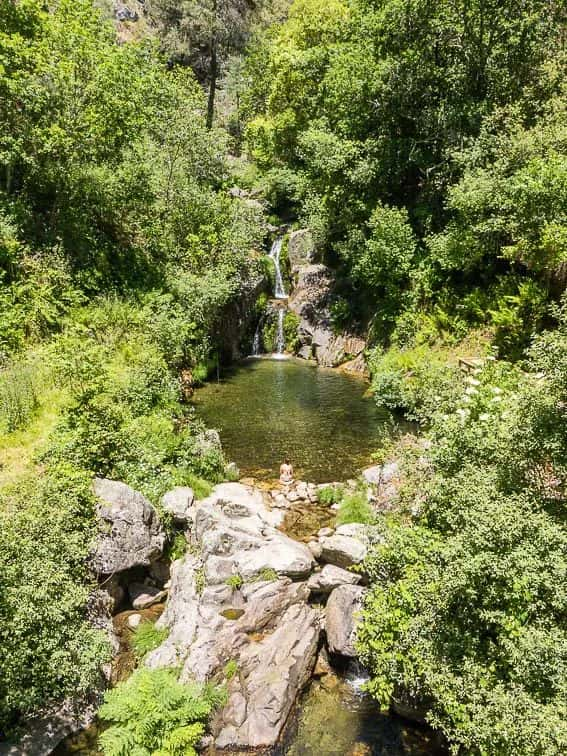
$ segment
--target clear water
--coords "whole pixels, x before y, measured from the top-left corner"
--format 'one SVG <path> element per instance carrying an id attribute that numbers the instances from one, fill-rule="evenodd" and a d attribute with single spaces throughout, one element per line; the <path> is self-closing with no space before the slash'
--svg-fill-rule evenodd
<path id="1" fill-rule="evenodd" d="M 222 374 L 220 383 L 212 382 L 195 392 L 194 401 L 198 414 L 209 427 L 218 429 L 227 457 L 237 464 L 242 474 L 262 479 L 276 478 L 284 456 L 289 456 L 297 477 L 315 482 L 327 482 L 351 478 L 362 468 L 372 462 L 371 456 L 389 431 L 387 424 L 388 415 L 378 409 L 372 397 L 366 396 L 368 385 L 360 378 L 329 369 L 319 368 L 300 360 L 260 358 L 248 360 Z"/>
<path id="2" fill-rule="evenodd" d="M 270 756 L 442 756 L 445 752 L 434 733 L 427 729 L 414 726 L 401 718 L 381 713 L 377 705 L 348 675 L 326 676 L 320 681 L 314 681 L 303 696 L 280 745 L 274 748 Z"/>

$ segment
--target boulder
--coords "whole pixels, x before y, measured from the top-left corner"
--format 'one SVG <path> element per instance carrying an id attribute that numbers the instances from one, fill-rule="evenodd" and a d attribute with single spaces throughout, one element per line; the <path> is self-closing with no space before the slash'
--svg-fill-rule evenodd
<path id="1" fill-rule="evenodd" d="M 354 585 L 341 585 L 332 591 L 326 606 L 326 631 L 328 648 L 331 653 L 349 657 L 356 657 L 355 643 L 356 637 L 356 627 L 358 623 L 358 614 L 362 606 L 364 591 L 362 587 Z"/>
<path id="2" fill-rule="evenodd" d="M 139 610 L 147 608 L 164 600 L 167 595 L 167 591 L 163 591 L 153 586 L 147 585 L 140 583 L 133 583 L 128 586 L 128 590 L 133 608 Z"/>
<path id="3" fill-rule="evenodd" d="M 315 559 L 320 559 L 322 552 L 322 548 L 321 544 L 317 541 L 309 541 L 307 545 L 312 554 Z"/>
<path id="4" fill-rule="evenodd" d="M 154 507 L 143 495 L 123 483 L 106 479 L 96 478 L 93 485 L 98 502 L 96 509 L 100 527 L 98 536 L 90 554 L 90 564 L 96 575 L 108 575 L 139 566 L 148 566 L 163 550 L 166 536 Z"/>
<path id="5" fill-rule="evenodd" d="M 165 493 L 162 499 L 162 505 L 164 510 L 171 515 L 175 523 L 179 525 L 186 526 L 193 520 L 194 514 L 192 507 L 195 498 L 193 490 L 188 487 L 177 487 Z"/>
<path id="6" fill-rule="evenodd" d="M 326 564 L 320 572 L 312 575 L 307 582 L 307 586 L 312 594 L 329 594 L 337 587 L 341 585 L 354 585 L 360 582 L 361 576 L 331 564 Z"/>
<path id="7" fill-rule="evenodd" d="M 341 535 L 336 533 L 330 537 L 321 539 L 322 553 L 321 557 L 322 561 L 339 567 L 346 568 L 362 562 L 367 554 L 367 547 L 365 543 L 357 537 L 353 537 L 348 535 Z"/>
<path id="8" fill-rule="evenodd" d="M 249 643 L 244 649 L 239 660 L 240 674 L 229 694 L 229 701 L 217 721 L 216 747 L 256 748 L 273 746 L 277 741 L 298 694 L 308 681 L 315 662 L 319 633 L 317 614 L 310 606 L 297 604 L 287 608 L 274 632 L 257 642 Z"/>

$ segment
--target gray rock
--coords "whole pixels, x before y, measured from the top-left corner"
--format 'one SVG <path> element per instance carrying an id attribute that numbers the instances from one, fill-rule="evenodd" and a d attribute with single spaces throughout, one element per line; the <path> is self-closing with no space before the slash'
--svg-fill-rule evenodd
<path id="1" fill-rule="evenodd" d="M 151 667 L 176 666 L 181 668 L 181 679 L 206 680 L 221 673 L 228 659 L 236 661 L 238 672 L 228 683 L 229 701 L 216 717 L 212 729 L 217 747 L 235 746 L 242 749 L 272 745 L 277 741 L 297 694 L 308 679 L 314 663 L 320 631 L 320 612 L 307 604 L 309 593 L 306 583 L 294 582 L 287 577 L 270 580 L 258 580 L 263 570 L 275 570 L 281 575 L 303 576 L 308 574 L 314 562 L 311 552 L 306 545 L 293 541 L 275 529 L 273 514 L 266 507 L 262 494 L 241 484 L 221 484 L 199 504 L 192 533 L 192 552 L 172 565 L 171 585 L 166 608 L 157 625 L 169 628 L 169 635 L 162 645 L 147 656 L 146 663 Z M 226 584 L 226 578 L 240 574 L 246 581 L 236 590 Z"/>
<path id="2" fill-rule="evenodd" d="M 354 585 L 341 585 L 332 591 L 326 606 L 326 630 L 329 652 L 349 657 L 356 657 L 355 645 L 356 637 L 356 628 L 359 620 L 358 615 L 362 606 L 364 591 L 362 587 Z"/>
<path id="3" fill-rule="evenodd" d="M 336 535 L 346 536 L 358 539 L 364 543 L 368 541 L 367 534 L 367 526 L 360 523 L 348 523 L 337 527 L 335 531 Z"/>
<path id="4" fill-rule="evenodd" d="M 133 583 L 128 586 L 128 590 L 133 608 L 139 610 L 147 608 L 164 600 L 167 595 L 167 591 L 161 590 L 153 586 L 147 585 L 140 583 Z"/>
<path id="5" fill-rule="evenodd" d="M 367 545 L 357 538 L 346 535 L 336 534 L 328 538 L 321 539 L 322 551 L 321 561 L 341 567 L 346 568 L 363 561 L 367 552 Z"/>
<path id="6" fill-rule="evenodd" d="M 310 264 L 316 261 L 317 255 L 311 232 L 309 229 L 300 229 L 291 233 L 289 237 L 288 248 L 288 256 L 292 272 L 299 268 Z"/>
<path id="7" fill-rule="evenodd" d="M 322 548 L 321 544 L 317 541 L 310 541 L 307 545 L 312 554 L 315 559 L 320 559 L 322 552 Z"/>
<path id="8" fill-rule="evenodd" d="M 215 742 L 217 747 L 256 748 L 273 746 L 277 741 L 298 693 L 308 681 L 315 662 L 319 632 L 317 614 L 310 606 L 297 604 L 287 608 L 274 632 L 258 642 L 249 643 L 243 650 L 239 662 L 240 676 L 237 689 L 231 692 L 228 703 L 218 719 L 218 731 Z"/>
<path id="9" fill-rule="evenodd" d="M 136 566 L 147 566 L 164 550 L 165 534 L 155 510 L 149 501 L 141 494 L 123 483 L 106 479 L 96 478 L 93 485 L 95 494 L 98 498 L 97 513 L 100 525 L 100 531 L 90 555 L 90 565 L 96 574 L 103 575 L 120 572 Z"/>
<path id="10" fill-rule="evenodd" d="M 318 532 L 318 537 L 320 538 L 324 538 L 332 536 L 335 532 L 333 528 L 329 527 L 322 527 Z"/>
<path id="11" fill-rule="evenodd" d="M 162 505 L 165 511 L 171 515 L 175 523 L 181 525 L 186 525 L 193 521 L 194 513 L 192 507 L 195 498 L 193 490 L 188 487 L 177 487 L 165 493 L 162 499 Z"/>
<path id="12" fill-rule="evenodd" d="M 331 564 L 326 564 L 320 572 L 312 575 L 307 582 L 307 586 L 312 594 L 329 594 L 336 588 L 341 585 L 354 585 L 360 582 L 361 576 Z"/>

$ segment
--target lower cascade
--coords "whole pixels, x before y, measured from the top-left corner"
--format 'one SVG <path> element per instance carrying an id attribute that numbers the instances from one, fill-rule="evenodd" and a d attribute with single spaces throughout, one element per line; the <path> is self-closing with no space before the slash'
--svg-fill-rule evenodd
<path id="1" fill-rule="evenodd" d="M 285 349 L 284 321 L 285 313 L 285 308 L 278 308 L 277 325 L 276 337 L 275 342 L 275 353 L 280 355 L 284 353 Z"/>

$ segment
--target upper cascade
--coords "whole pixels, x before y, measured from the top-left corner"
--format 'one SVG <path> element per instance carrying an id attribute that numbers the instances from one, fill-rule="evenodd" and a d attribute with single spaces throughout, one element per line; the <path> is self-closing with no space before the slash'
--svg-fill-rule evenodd
<path id="1" fill-rule="evenodd" d="M 283 237 L 278 237 L 273 243 L 269 255 L 269 257 L 273 260 L 275 268 L 275 278 L 274 295 L 276 299 L 286 299 L 288 295 L 285 290 L 280 265 L 280 257 L 283 241 Z"/>

